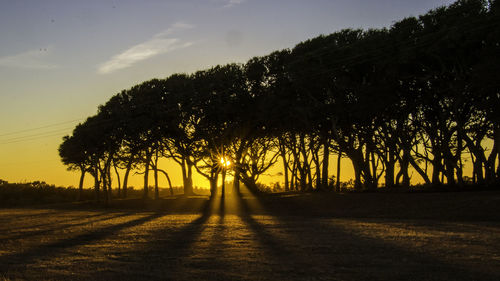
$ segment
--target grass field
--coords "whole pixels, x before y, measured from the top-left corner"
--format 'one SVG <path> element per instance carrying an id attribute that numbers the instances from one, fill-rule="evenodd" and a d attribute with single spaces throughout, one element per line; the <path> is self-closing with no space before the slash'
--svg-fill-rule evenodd
<path id="1" fill-rule="evenodd" d="M 165 199 L 144 206 L 137 200 L 116 200 L 107 208 L 84 204 L 48 206 L 31 209 L 0 209 L 0 280 L 165 280 L 500 280 L 500 191 L 478 192 L 402 194 L 294 194 L 256 198 L 247 194 L 240 197 L 229 196 L 208 201 L 205 197 Z"/>

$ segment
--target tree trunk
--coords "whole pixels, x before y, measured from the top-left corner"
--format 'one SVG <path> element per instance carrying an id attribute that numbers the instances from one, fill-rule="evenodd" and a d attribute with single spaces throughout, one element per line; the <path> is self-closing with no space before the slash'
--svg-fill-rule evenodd
<path id="1" fill-rule="evenodd" d="M 116 165 L 114 162 L 114 167 L 115 173 L 117 177 L 118 190 L 117 195 L 118 198 L 121 198 L 121 183 L 120 176 Z"/>
<path id="2" fill-rule="evenodd" d="M 108 199 L 109 201 L 108 194 L 108 185 L 107 181 L 106 168 L 104 167 L 101 172 L 102 190 L 102 192 L 104 196 L 104 203 L 107 207 L 108 203 Z"/>
<path id="3" fill-rule="evenodd" d="M 170 178 L 167 172 L 162 170 L 158 170 L 164 174 L 168 182 L 170 191 L 170 195 L 173 196 L 174 194 L 173 188 L 171 182 Z"/>
<path id="4" fill-rule="evenodd" d="M 95 198 L 98 203 L 100 201 L 100 197 L 99 186 L 100 186 L 99 173 L 98 167 L 94 167 L 94 174 L 93 172 L 94 180 L 94 184 Z"/>
<path id="5" fill-rule="evenodd" d="M 222 191 L 221 197 L 224 198 L 225 198 L 225 185 L 226 171 L 224 167 L 222 170 L 222 182 L 221 193 Z"/>
<path id="6" fill-rule="evenodd" d="M 112 197 L 112 185 L 111 168 L 111 162 L 109 162 L 109 164 L 107 166 L 107 182 L 108 186 L 107 187 L 108 195 L 108 199 L 111 199 Z"/>
<path id="7" fill-rule="evenodd" d="M 166 172 L 165 171 L 165 175 L 167 179 L 169 185 L 170 195 L 173 196 L 174 196 L 174 193 L 170 178 Z"/>
<path id="8" fill-rule="evenodd" d="M 356 152 L 353 152 L 349 154 L 348 155 L 352 162 L 354 170 L 355 175 L 355 179 L 354 188 L 357 190 L 361 190 L 362 188 L 361 178 L 362 166 L 363 165 L 362 161 L 363 161 L 362 156 L 357 155 L 355 154 L 360 154 Z"/>
<path id="9" fill-rule="evenodd" d="M 403 174 L 401 169 L 400 169 L 396 176 L 396 186 L 400 186 L 400 181 L 402 177 Z"/>
<path id="10" fill-rule="evenodd" d="M 78 195 L 78 201 L 82 201 L 83 199 L 83 187 L 85 174 L 86 172 L 84 168 L 81 168 L 81 174 L 79 182 Z"/>
<path id="11" fill-rule="evenodd" d="M 463 143 L 463 139 L 462 134 L 463 136 L 462 130 L 458 130 L 457 141 L 457 150 L 455 156 L 455 157 L 458 161 L 458 163 L 456 167 L 456 171 L 457 179 L 459 185 L 462 186 L 464 185 L 463 174 L 463 172 L 462 151 L 464 150 Z M 462 124 L 458 127 L 463 128 Z"/>
<path id="12" fill-rule="evenodd" d="M 236 153 L 235 157 L 234 170 L 233 191 L 235 195 L 241 194 L 240 193 L 240 188 L 241 168 L 241 162 L 244 150 L 248 147 L 247 146 L 248 142 L 245 140 L 241 140 L 240 145 Z"/>
<path id="13" fill-rule="evenodd" d="M 155 152 L 154 166 L 153 167 L 154 173 L 155 191 L 155 200 L 158 200 L 159 198 L 159 194 L 158 177 L 158 149 L 156 149 Z"/>
<path id="14" fill-rule="evenodd" d="M 240 172 L 239 168 L 236 168 L 235 170 L 233 184 L 233 193 L 236 195 L 240 193 Z"/>
<path id="15" fill-rule="evenodd" d="M 323 188 L 322 183 L 322 177 L 320 164 L 319 159 L 319 155 L 317 155 L 315 166 L 316 180 L 316 189 L 320 189 Z"/>
<path id="16" fill-rule="evenodd" d="M 464 185 L 463 172 L 463 165 L 462 158 L 463 157 L 459 156 L 458 160 L 457 171 L 456 170 L 457 180 L 459 185 L 462 186 Z M 459 155 L 462 153 L 457 154 Z"/>
<path id="17" fill-rule="evenodd" d="M 159 199 L 159 195 L 158 178 L 158 170 L 155 166 L 154 168 L 154 174 L 155 190 L 155 200 L 158 200 Z"/>
<path id="18" fill-rule="evenodd" d="M 99 163 L 98 167 L 100 172 L 101 181 L 102 185 L 102 191 L 104 198 L 104 202 L 107 207 L 109 197 L 108 190 L 108 178 L 107 167 L 108 161 L 107 159 L 102 168 Z"/>
<path id="19" fill-rule="evenodd" d="M 306 174 L 307 174 L 304 167 L 299 167 L 300 179 L 300 187 L 301 191 L 306 191 L 307 189 L 307 183 Z"/>
<path id="20" fill-rule="evenodd" d="M 298 186 L 297 171 L 297 162 L 293 160 L 291 180 L 291 185 L 290 189 L 296 191 L 294 190 L 298 190 Z"/>
<path id="21" fill-rule="evenodd" d="M 183 183 L 184 194 L 186 194 L 188 183 L 187 175 L 186 162 L 185 157 L 183 157 L 182 160 L 181 164 L 180 162 L 181 167 Z"/>
<path id="22" fill-rule="evenodd" d="M 420 175 L 424 180 L 426 184 L 430 185 L 431 183 L 431 182 L 427 174 L 416 162 L 413 158 L 413 157 L 409 156 L 411 157 L 408 158 L 409 162 L 412 166 Z"/>
<path id="23" fill-rule="evenodd" d="M 324 188 L 328 188 L 328 178 L 329 158 L 329 150 L 330 142 L 326 137 L 325 140 L 323 144 L 323 157 L 322 176 L 322 180 L 321 184 L 323 187 Z"/>
<path id="24" fill-rule="evenodd" d="M 336 192 L 340 192 L 340 184 L 341 168 L 341 164 L 342 152 L 340 148 L 339 149 L 337 161 L 337 171 L 336 188 Z"/>
<path id="25" fill-rule="evenodd" d="M 289 182 L 288 177 L 288 171 L 289 167 L 288 163 L 286 159 L 286 152 L 284 144 L 282 146 L 282 141 L 280 138 L 280 154 L 283 162 L 284 176 L 284 187 L 286 192 L 290 190 Z"/>
<path id="26" fill-rule="evenodd" d="M 498 159 L 497 163 L 496 176 L 496 181 L 497 183 L 500 179 L 500 151 L 498 151 L 497 154 Z"/>
<path id="27" fill-rule="evenodd" d="M 187 187 L 185 190 L 185 194 L 190 195 L 194 195 L 193 187 L 192 170 L 193 164 L 189 162 L 187 164 Z"/>
<path id="28" fill-rule="evenodd" d="M 473 183 L 484 184 L 484 179 L 483 166 L 481 161 L 476 156 L 476 160 L 473 165 L 474 165 L 473 177 L 475 178 L 475 182 Z"/>
<path id="29" fill-rule="evenodd" d="M 184 158 L 182 160 L 181 166 L 182 170 L 183 182 L 184 194 L 187 195 L 194 195 L 193 189 L 192 170 L 193 165 L 188 159 Z"/>
<path id="30" fill-rule="evenodd" d="M 216 174 L 209 179 L 210 187 L 210 197 L 211 199 L 216 197 L 217 193 L 217 187 L 218 175 Z"/>
<path id="31" fill-rule="evenodd" d="M 361 168 L 357 165 L 359 164 L 355 164 L 354 167 L 355 172 L 355 176 L 354 189 L 359 190 L 363 189 L 362 188 L 361 175 Z"/>
<path id="32" fill-rule="evenodd" d="M 494 129 L 494 132 L 493 147 L 487 160 L 486 165 L 486 181 L 489 185 L 490 184 L 494 183 L 497 179 L 497 171 L 495 171 L 497 156 L 500 152 L 500 127 L 499 129 L 497 125 Z M 500 166 L 496 169 L 499 170 Z"/>
<path id="33" fill-rule="evenodd" d="M 409 158 L 410 158 L 408 150 L 404 150 L 403 153 L 402 161 L 400 163 L 400 167 L 403 177 L 403 181 L 402 183 L 404 187 L 409 187 L 410 185 L 409 168 Z"/>
<path id="34" fill-rule="evenodd" d="M 371 180 L 370 184 L 375 187 L 376 189 L 378 184 L 377 175 L 377 165 L 375 155 L 373 151 L 373 150 L 370 149 L 368 156 L 370 156 L 371 170 Z"/>
<path id="35" fill-rule="evenodd" d="M 441 183 L 439 177 L 441 169 L 441 159 L 439 155 L 435 154 L 433 154 L 434 156 L 434 158 L 432 162 L 433 169 L 432 176 L 432 184 L 435 185 L 440 185 Z"/>
<path id="36" fill-rule="evenodd" d="M 453 162 L 455 162 L 449 154 L 451 154 L 451 152 L 447 151 L 446 154 L 447 154 L 445 158 L 445 173 L 447 180 L 447 184 L 450 185 L 455 185 L 455 178 L 454 180 L 455 173 L 455 169 L 456 163 Z"/>
<path id="37" fill-rule="evenodd" d="M 250 177 L 244 177 L 243 176 L 242 181 L 250 192 L 254 194 L 256 194 L 260 193 L 260 190 L 258 188 L 256 183 L 254 179 Z"/>
<path id="38" fill-rule="evenodd" d="M 126 198 L 127 196 L 127 191 L 128 185 L 127 187 L 128 181 L 128 179 L 132 164 L 132 160 L 131 158 L 127 164 L 127 165 L 124 177 L 123 184 L 123 198 Z"/>
<path id="39" fill-rule="evenodd" d="M 395 162 L 396 164 L 394 153 L 390 148 L 387 154 L 386 164 L 385 175 L 385 184 L 386 188 L 394 188 L 394 184 Z"/>
<path id="40" fill-rule="evenodd" d="M 484 151 L 480 144 L 483 138 L 483 136 L 478 137 L 473 140 L 466 134 L 464 134 L 463 137 L 466 143 L 468 149 L 471 155 L 473 165 L 473 169 L 472 176 L 474 184 L 484 184 L 484 176 L 483 165 L 487 165 L 487 160 L 485 156 Z"/>
<path id="41" fill-rule="evenodd" d="M 148 189 L 149 189 L 148 185 L 149 183 L 148 179 L 149 173 L 149 168 L 152 155 L 152 153 L 148 150 L 147 149 L 146 154 L 145 168 L 144 179 L 144 185 L 143 194 L 143 198 L 148 198 Z"/>
<path id="42" fill-rule="evenodd" d="M 300 184 L 304 184 L 303 191 L 308 190 L 312 190 L 312 173 L 311 168 L 309 164 L 308 154 L 307 153 L 305 143 L 305 136 L 301 135 L 300 141 L 302 157 L 303 157 L 302 167 L 301 171 L 304 176 L 304 181 Z M 310 153 L 314 153 L 313 151 Z"/>
<path id="43" fill-rule="evenodd" d="M 367 147 L 365 151 L 365 158 L 362 158 L 361 164 L 362 169 L 362 173 L 364 180 L 366 189 L 373 190 L 377 188 L 375 180 L 376 175 L 376 167 L 371 150 L 372 149 L 369 149 L 367 144 Z"/>
<path id="44" fill-rule="evenodd" d="M 472 178 L 472 184 L 477 184 L 478 177 L 476 176 L 477 172 L 477 162 L 475 157 L 471 150 L 469 148 L 469 150 L 471 161 L 473 165 L 472 175 L 471 180 Z"/>

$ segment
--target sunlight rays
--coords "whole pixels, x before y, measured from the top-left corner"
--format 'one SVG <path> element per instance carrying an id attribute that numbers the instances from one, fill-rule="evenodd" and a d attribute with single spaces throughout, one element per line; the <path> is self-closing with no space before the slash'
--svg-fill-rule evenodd
<path id="1" fill-rule="evenodd" d="M 222 156 L 220 159 L 220 164 L 223 168 L 228 169 L 231 165 L 232 164 L 230 159 L 226 157 Z"/>
<path id="2" fill-rule="evenodd" d="M 207 276 L 214 276 L 223 280 L 250 279 L 264 272 L 274 279 L 302 279 L 312 276 L 335 276 L 348 279 L 362 279 L 367 276 L 381 276 L 385 279 L 406 279 L 414 274 L 417 269 L 425 268 L 430 272 L 426 276 L 434 276 L 438 279 L 454 279 L 458 276 L 484 278 L 495 276 L 493 270 L 497 269 L 493 263 L 498 257 L 496 245 L 500 245 L 498 223 L 475 223 L 435 222 L 423 220 L 361 219 L 334 218 L 287 215 L 271 211 L 268 200 L 252 196 L 243 188 L 243 194 L 234 194 L 225 197 L 217 196 L 211 200 L 195 201 L 202 202 L 201 214 L 160 213 L 145 212 L 137 213 L 115 212 L 107 214 L 100 212 L 70 211 L 55 213 L 48 211 L 33 211 L 28 213 L 34 218 L 25 220 L 28 225 L 17 225 L 15 217 L 0 212 L 2 222 L 14 227 L 12 231 L 0 233 L 4 248 L 0 253 L 0 263 L 14 270 L 24 268 L 23 273 L 35 279 L 46 279 L 47 274 L 57 279 L 67 279 L 71 272 L 78 272 L 78 277 L 99 276 L 98 280 L 120 276 L 135 279 L 141 278 L 185 280 L 202 279 Z M 39 219 L 43 216 L 55 224 L 42 224 Z M 30 234 L 16 239 L 11 235 Z M 180 200 L 178 204 L 191 204 L 187 200 Z M 299 207 L 290 202 L 289 208 Z M 17 241 L 22 241 L 21 251 Z M 13 214 L 22 215 L 15 211 L 9 211 Z M 488 255 L 488 263 L 483 259 Z"/>

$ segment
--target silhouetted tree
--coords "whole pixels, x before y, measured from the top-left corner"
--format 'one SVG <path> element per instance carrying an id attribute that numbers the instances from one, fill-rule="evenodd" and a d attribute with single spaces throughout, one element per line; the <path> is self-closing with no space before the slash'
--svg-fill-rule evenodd
<path id="1" fill-rule="evenodd" d="M 473 168 L 471 178 L 474 183 L 495 183 L 500 178 L 500 85 L 498 81 L 500 41 L 499 1 L 459 0 L 451 5 L 437 8 L 417 17 L 409 17 L 394 23 L 389 29 L 352 30 L 347 29 L 301 42 L 294 47 L 251 59 L 246 64 L 229 64 L 187 74 L 174 74 L 164 79 L 155 79 L 141 83 L 112 97 L 96 114 L 77 126 L 71 135 L 64 138 L 59 150 L 62 161 L 69 169 L 81 171 L 80 190 L 86 173 L 94 176 L 97 199 L 101 185 L 107 203 L 111 187 L 111 165 L 115 167 L 116 179 L 120 180 L 118 168 L 125 170 L 122 188 L 125 197 L 130 170 L 144 169 L 144 197 L 148 197 L 149 171 L 153 170 L 155 182 L 155 199 L 159 196 L 158 172 L 165 175 L 171 188 L 170 176 L 158 166 L 161 158 L 171 159 L 181 167 L 185 195 L 193 195 L 193 168 L 209 180 L 212 194 L 216 193 L 218 176 L 233 173 L 235 192 L 239 191 L 240 181 L 252 190 L 257 192 L 257 179 L 279 159 L 282 164 L 285 190 L 320 190 L 329 187 L 329 169 L 332 152 L 338 154 L 336 191 L 340 189 L 340 158 L 346 156 L 353 164 L 355 189 L 375 189 L 384 181 L 386 187 L 409 186 L 413 169 L 426 184 L 465 185 L 465 155 L 470 155 Z M 231 168 L 221 165 L 221 158 L 227 158 L 232 164 Z"/>

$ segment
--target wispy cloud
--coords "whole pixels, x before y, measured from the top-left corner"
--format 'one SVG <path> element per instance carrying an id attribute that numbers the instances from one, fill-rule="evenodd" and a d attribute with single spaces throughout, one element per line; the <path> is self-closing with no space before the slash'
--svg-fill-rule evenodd
<path id="1" fill-rule="evenodd" d="M 0 66 L 17 68 L 30 69 L 53 69 L 59 66 L 45 61 L 44 62 L 44 58 L 48 56 L 51 52 L 51 47 L 45 47 L 34 50 L 31 50 L 21 53 L 15 55 L 0 57 Z"/>
<path id="2" fill-rule="evenodd" d="M 188 47 L 192 45 L 192 42 L 187 42 L 175 37 L 170 36 L 181 30 L 193 28 L 195 26 L 188 24 L 179 22 L 174 24 L 167 29 L 154 35 L 152 38 L 142 43 L 135 45 L 124 51 L 112 57 L 107 61 L 101 64 L 98 68 L 98 73 L 103 74 L 111 73 L 117 70 L 126 68 L 131 66 L 134 64 L 158 55 L 167 53 L 179 49 Z"/>
<path id="3" fill-rule="evenodd" d="M 241 4 L 246 0 L 230 0 L 222 7 L 227 8 L 240 4 Z"/>

